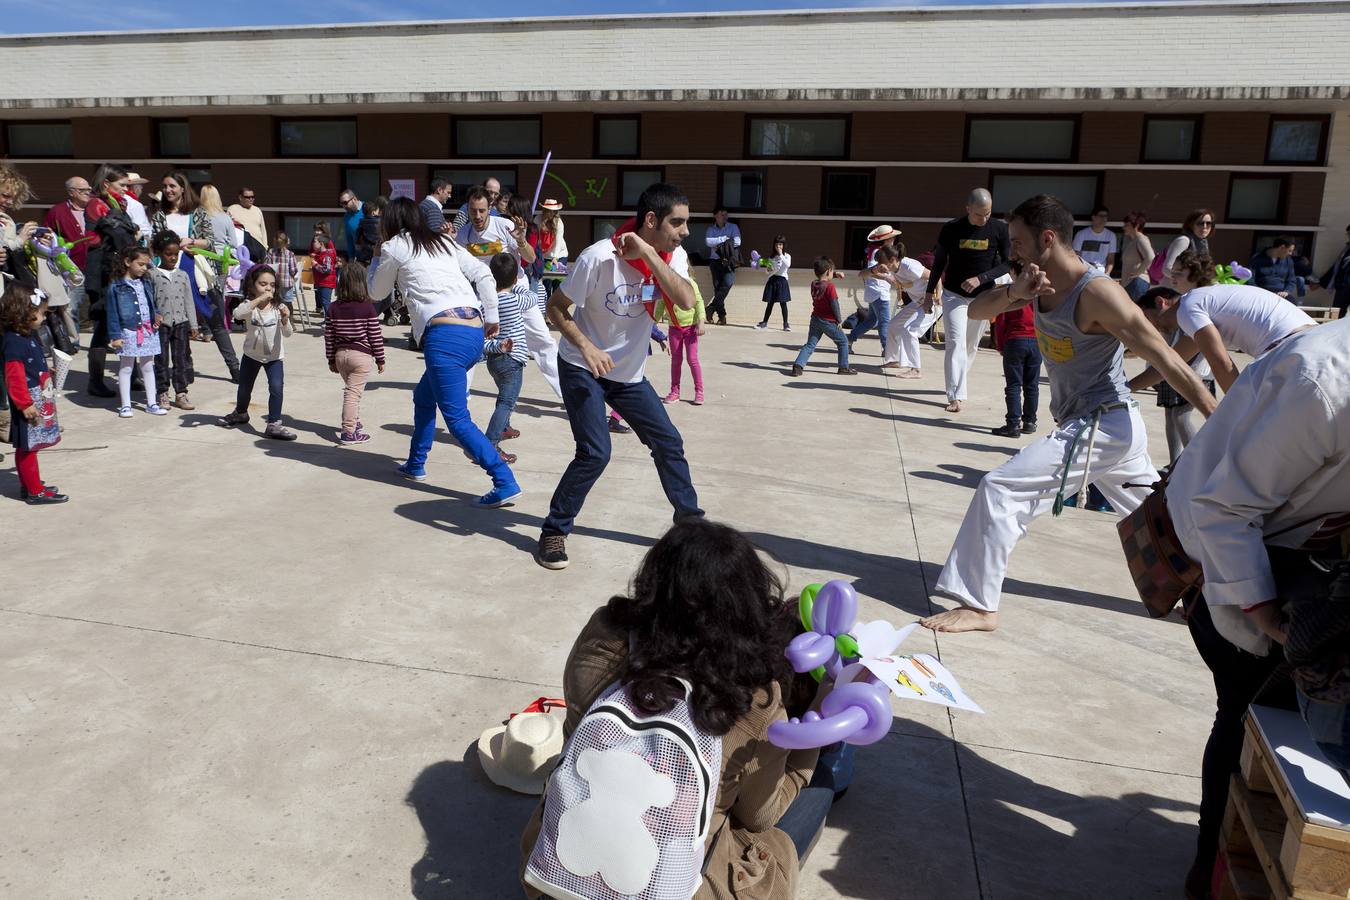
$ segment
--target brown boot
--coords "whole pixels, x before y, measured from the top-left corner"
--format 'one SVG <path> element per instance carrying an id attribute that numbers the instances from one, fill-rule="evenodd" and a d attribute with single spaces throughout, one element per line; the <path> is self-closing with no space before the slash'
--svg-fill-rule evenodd
<path id="1" fill-rule="evenodd" d="M 181 410 L 191 410 L 195 409 L 194 405 L 190 402 L 189 395 L 185 392 L 177 394 L 172 404 L 175 407 Z"/>

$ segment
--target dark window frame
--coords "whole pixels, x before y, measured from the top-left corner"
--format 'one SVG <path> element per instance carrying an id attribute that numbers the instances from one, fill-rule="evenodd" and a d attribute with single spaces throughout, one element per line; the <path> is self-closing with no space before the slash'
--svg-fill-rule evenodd
<path id="1" fill-rule="evenodd" d="M 965 115 L 962 154 L 962 161 L 973 163 L 1018 163 L 1051 165 L 1076 164 L 1079 160 L 1082 129 L 1082 114 L 1042 113 L 980 113 Z M 972 125 L 976 120 L 1027 121 L 1070 121 L 1074 124 L 1069 158 L 1018 158 L 974 156 L 970 155 L 970 142 Z"/>
<path id="2" fill-rule="evenodd" d="M 614 208 L 620 210 L 625 210 L 626 206 L 623 196 L 623 181 L 625 173 L 640 171 L 658 171 L 660 175 L 656 183 L 664 183 L 666 176 L 666 167 L 662 165 L 634 165 L 630 166 L 616 166 L 616 204 Z"/>
<path id="3" fill-rule="evenodd" d="M 4 122 L 4 137 L 6 156 L 22 159 L 34 159 L 47 160 L 72 159 L 76 158 L 74 142 L 73 121 L 69 119 L 41 119 L 39 120 L 8 120 Z M 12 126 L 30 126 L 33 125 L 65 125 L 71 128 L 71 154 L 47 155 L 34 157 L 20 156 L 14 152 L 10 131 Z"/>
<path id="4" fill-rule="evenodd" d="M 191 141 L 190 122 L 188 118 L 167 117 L 163 118 L 156 118 L 152 120 L 154 127 L 152 136 L 153 154 L 155 158 L 164 159 L 191 159 Z M 189 126 L 189 152 L 186 156 L 177 154 L 169 154 L 164 151 L 160 129 L 162 124 L 181 124 Z"/>
<path id="5" fill-rule="evenodd" d="M 820 215 L 855 217 L 872 217 L 875 206 L 877 181 L 877 170 L 873 167 L 839 167 L 822 167 L 821 174 L 821 188 Z M 865 173 L 871 178 L 871 184 L 867 206 L 863 209 L 846 209 L 828 206 L 828 191 L 827 186 L 830 175 L 844 173 L 854 174 Z"/>
<path id="6" fill-rule="evenodd" d="M 1307 114 L 1279 114 L 1269 116 L 1264 155 L 1264 164 L 1273 166 L 1304 167 L 1320 167 L 1327 165 L 1327 154 L 1331 121 L 1331 115 Z M 1273 161 L 1270 156 L 1271 144 L 1277 122 L 1303 122 L 1305 121 L 1318 121 L 1321 125 L 1321 132 L 1317 158 L 1313 161 L 1307 162 Z"/>
<path id="7" fill-rule="evenodd" d="M 309 158 L 320 159 L 360 159 L 360 139 L 358 118 L 354 116 L 277 116 L 273 120 L 274 158 L 291 160 Z M 308 153 L 291 155 L 283 153 L 282 136 L 282 129 L 285 124 L 294 122 L 307 122 L 311 123 L 328 122 L 350 122 L 353 126 L 356 142 L 356 146 L 351 154 L 332 154 Z"/>
<path id="8" fill-rule="evenodd" d="M 1225 223 L 1233 224 L 1275 226 L 1282 224 L 1286 218 L 1288 201 L 1288 175 L 1281 173 L 1234 172 L 1229 174 L 1229 180 L 1225 200 L 1224 219 Z M 1279 197 L 1274 217 L 1270 220 L 1235 217 L 1231 211 L 1233 186 L 1237 180 L 1270 181 L 1279 181 Z"/>
<path id="9" fill-rule="evenodd" d="M 851 113 L 793 113 L 789 114 L 747 114 L 744 119 L 743 138 L 744 157 L 748 160 L 847 160 L 851 158 L 853 117 Z M 756 154 L 752 152 L 751 139 L 753 123 L 757 120 L 839 120 L 844 123 L 844 145 L 841 155 L 821 156 L 801 156 Z"/>
<path id="10" fill-rule="evenodd" d="M 1063 170 L 1047 168 L 1048 169 L 989 169 L 986 187 L 993 195 L 995 202 L 993 216 L 1005 218 L 1012 214 L 1012 209 L 1000 209 L 997 204 L 1000 195 L 994 188 L 997 177 L 1002 175 L 1015 176 L 1068 177 L 1093 177 L 1096 181 L 1093 205 L 1101 207 L 1104 189 L 1105 170 Z M 1079 220 L 1079 213 L 1073 210 L 1076 225 Z"/>
<path id="11" fill-rule="evenodd" d="M 716 201 L 715 208 L 725 206 L 729 213 L 763 213 L 768 207 L 768 166 L 739 165 L 739 166 L 718 166 L 715 173 L 716 183 Z M 763 195 L 761 207 L 756 208 L 729 205 L 724 196 L 724 172 L 741 172 L 743 171 L 755 171 L 761 174 L 763 181 Z"/>
<path id="12" fill-rule="evenodd" d="M 593 153 L 595 159 L 640 159 L 642 155 L 642 116 L 638 114 L 598 114 L 593 117 Z M 600 141 L 600 130 L 602 121 L 615 121 L 617 120 L 631 120 L 635 122 L 637 128 L 635 153 L 631 154 L 610 154 L 601 152 Z"/>
<path id="13" fill-rule="evenodd" d="M 451 155 L 457 159 L 540 159 L 544 157 L 543 147 L 544 141 L 542 115 L 504 115 L 452 115 L 450 122 Z M 473 154 L 462 151 L 459 146 L 458 127 L 461 122 L 474 122 L 477 121 L 533 121 L 538 127 L 538 145 L 537 152 L 533 154 L 513 154 L 505 156 L 498 154 Z"/>
<path id="14" fill-rule="evenodd" d="M 350 188 L 350 179 L 347 172 L 354 169 L 367 170 L 374 170 L 377 174 L 377 184 L 383 184 L 382 171 L 379 165 L 341 165 L 338 170 L 339 182 L 334 195 L 335 207 L 337 207 L 336 198 L 342 192 Z M 363 203 L 374 198 L 373 196 L 359 196 Z"/>
<path id="15" fill-rule="evenodd" d="M 1146 114 L 1140 139 L 1139 162 L 1143 164 L 1170 165 L 1191 165 L 1199 163 L 1204 117 L 1200 115 L 1186 114 Z M 1189 121 L 1194 124 L 1194 133 L 1191 150 L 1191 158 L 1183 160 L 1151 160 L 1147 158 L 1146 153 L 1148 138 L 1148 128 L 1150 123 L 1156 120 Z"/>

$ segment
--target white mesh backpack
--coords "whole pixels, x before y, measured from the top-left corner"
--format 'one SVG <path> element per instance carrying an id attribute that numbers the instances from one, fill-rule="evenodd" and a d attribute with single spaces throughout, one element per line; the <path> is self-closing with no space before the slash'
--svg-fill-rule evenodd
<path id="1" fill-rule="evenodd" d="M 636 710 L 626 688 L 616 682 L 593 703 L 570 738 L 547 785 L 540 833 L 526 868 L 525 881 L 549 897 L 570 900 L 689 900 L 701 884 L 705 844 L 715 806 L 722 762 L 721 739 L 698 730 L 687 705 L 692 686 L 682 681 L 686 694 L 666 714 L 646 716 Z"/>

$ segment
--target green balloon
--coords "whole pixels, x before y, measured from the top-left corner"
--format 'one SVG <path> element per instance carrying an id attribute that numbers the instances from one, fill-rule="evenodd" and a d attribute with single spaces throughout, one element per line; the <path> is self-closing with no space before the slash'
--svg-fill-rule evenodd
<path id="1" fill-rule="evenodd" d="M 815 598 L 822 586 L 819 582 L 807 585 L 802 591 L 799 602 L 799 616 L 804 628 L 808 631 L 812 631 L 811 615 Z"/>
<path id="2" fill-rule="evenodd" d="M 856 640 L 853 636 L 846 634 L 840 634 L 835 637 L 836 648 L 842 658 L 856 658 L 860 657 L 860 649 Z"/>
<path id="3" fill-rule="evenodd" d="M 821 682 L 826 674 L 826 671 L 824 667 L 819 667 L 810 671 L 810 673 L 816 682 Z"/>

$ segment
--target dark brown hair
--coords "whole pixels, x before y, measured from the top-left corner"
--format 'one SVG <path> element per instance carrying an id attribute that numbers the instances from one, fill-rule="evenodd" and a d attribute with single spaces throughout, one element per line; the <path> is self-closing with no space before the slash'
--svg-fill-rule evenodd
<path id="1" fill-rule="evenodd" d="M 241 288 L 242 296 L 247 300 L 252 300 L 256 293 L 256 283 L 263 274 L 271 274 L 276 280 L 276 272 L 272 267 L 264 264 L 255 266 L 248 271 L 244 278 Z M 273 300 L 278 303 L 282 302 L 274 291 Z"/>
<path id="2" fill-rule="evenodd" d="M 342 268 L 337 284 L 335 294 L 337 302 L 369 302 L 370 298 L 367 287 L 367 271 L 364 265 L 355 261 L 350 261 Z"/>
<path id="3" fill-rule="evenodd" d="M 32 303 L 34 292 L 32 288 L 12 281 L 0 296 L 0 331 L 11 331 L 24 336 L 31 334 L 34 328 L 33 321 L 33 310 L 40 310 L 47 301 L 45 299 L 35 308 Z"/>
<path id="4" fill-rule="evenodd" d="M 820 256 L 814 262 L 814 272 L 817 278 L 823 278 L 825 274 L 834 268 L 834 263 L 832 259 L 826 256 Z"/>
<path id="5" fill-rule="evenodd" d="M 1071 244 L 1074 220 L 1072 214 L 1062 201 L 1052 195 L 1040 194 L 1021 202 L 1011 215 L 1010 221 L 1020 221 L 1030 230 L 1038 236 L 1045 231 L 1052 231 L 1063 244 Z"/>
<path id="6" fill-rule="evenodd" d="M 199 205 L 199 200 L 196 192 L 189 181 L 187 176 L 182 170 L 172 170 L 164 177 L 173 179 L 180 186 L 182 193 L 177 209 L 173 209 L 166 196 L 161 201 L 160 208 L 163 213 L 168 214 L 176 212 L 180 214 L 190 214 L 196 210 Z"/>
<path id="7" fill-rule="evenodd" d="M 1209 255 L 1200 253 L 1193 250 L 1187 250 L 1178 257 L 1173 266 L 1173 270 L 1180 269 L 1185 271 L 1189 280 L 1200 286 L 1206 286 L 1214 284 L 1217 276 L 1214 262 Z"/>
<path id="8" fill-rule="evenodd" d="M 1142 212 L 1136 211 L 1132 211 L 1123 218 L 1123 225 L 1133 227 L 1139 232 L 1143 232 L 1147 223 L 1146 215 Z"/>
<path id="9" fill-rule="evenodd" d="M 1195 235 L 1196 223 L 1201 219 L 1207 216 L 1214 220 L 1214 215 L 1209 209 L 1203 208 L 1199 208 L 1192 211 L 1184 220 L 1182 230 L 1189 235 Z"/>
<path id="10" fill-rule="evenodd" d="M 138 245 L 134 245 L 127 248 L 115 258 L 112 268 L 112 277 L 121 279 L 128 274 L 128 268 L 131 262 L 142 255 L 150 258 L 152 254 L 147 248 Z"/>

